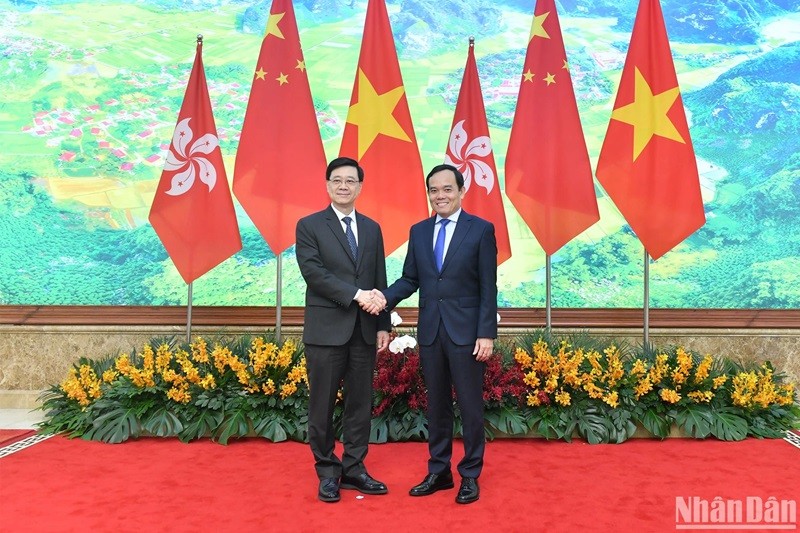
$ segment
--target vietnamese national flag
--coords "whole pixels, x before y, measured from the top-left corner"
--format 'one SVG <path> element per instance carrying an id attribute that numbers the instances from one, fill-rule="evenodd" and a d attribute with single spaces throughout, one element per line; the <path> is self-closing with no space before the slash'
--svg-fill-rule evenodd
<path id="1" fill-rule="evenodd" d="M 202 43 L 198 41 L 195 59 L 164 168 L 150 209 L 149 220 L 183 279 L 189 284 L 240 250 L 242 246 L 238 225 L 224 167 L 206 81 L 202 59 Z"/>
<path id="2" fill-rule="evenodd" d="M 377 221 L 381 226 L 385 244 L 385 251 L 388 256 L 405 242 L 411 225 L 429 216 L 423 169 L 406 97 L 387 11 L 384 0 L 369 0 L 367 10 L 364 32 L 353 91 L 339 155 L 357 159 L 365 172 L 364 186 L 355 206 L 357 210 Z"/>
<path id="3" fill-rule="evenodd" d="M 582 129 L 558 17 L 554 0 L 537 0 L 520 85 L 518 100 L 510 135 L 505 164 L 506 193 L 546 253 L 550 256 L 575 237 L 599 220 L 599 216 L 589 157 Z"/>
<path id="4" fill-rule="evenodd" d="M 498 265 L 511 257 L 511 251 L 505 214 L 493 152 L 474 52 L 474 44 L 470 42 L 467 60 L 452 124 L 445 161 L 459 169 L 464 176 L 467 192 L 462 202 L 464 209 L 469 212 L 493 223 L 495 229 L 498 252 L 497 257 Z"/>
<path id="5" fill-rule="evenodd" d="M 598 161 L 596 176 L 653 259 L 657 259 L 706 223 L 696 162 L 659 0 L 641 0 L 639 6 L 614 107 Z"/>
<path id="6" fill-rule="evenodd" d="M 275 255 L 279 255 L 294 243 L 296 224 L 301 217 L 323 208 L 329 201 L 324 183 L 326 162 L 291 0 L 273 0 L 254 75 L 234 167 L 233 192 Z"/>

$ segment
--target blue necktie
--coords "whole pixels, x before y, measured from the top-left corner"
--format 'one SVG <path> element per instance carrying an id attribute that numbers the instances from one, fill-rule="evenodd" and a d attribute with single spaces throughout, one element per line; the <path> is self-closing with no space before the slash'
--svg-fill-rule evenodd
<path id="1" fill-rule="evenodd" d="M 352 220 L 350 216 L 346 216 L 341 219 L 345 222 L 346 226 L 345 234 L 350 248 L 352 257 L 353 257 L 354 261 L 357 261 L 357 245 L 354 233 L 351 226 Z"/>
<path id="2" fill-rule="evenodd" d="M 441 226 L 438 233 L 434 246 L 434 255 L 437 268 L 439 272 L 441 272 L 443 263 L 446 231 L 446 225 L 450 222 L 449 219 L 441 219 L 440 222 Z"/>

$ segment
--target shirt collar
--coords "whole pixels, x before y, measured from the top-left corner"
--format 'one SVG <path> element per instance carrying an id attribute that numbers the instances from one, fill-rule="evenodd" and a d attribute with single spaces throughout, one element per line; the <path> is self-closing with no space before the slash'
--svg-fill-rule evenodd
<path id="1" fill-rule="evenodd" d="M 342 213 L 341 211 L 336 208 L 332 203 L 331 207 L 341 223 L 342 221 L 345 216 L 349 216 L 354 222 L 356 218 L 356 212 L 354 208 L 351 212 L 352 213 L 346 214 Z"/>
<path id="2" fill-rule="evenodd" d="M 459 217 L 462 211 L 461 207 L 459 209 L 448 217 L 446 217 L 449 221 L 453 223 L 457 223 Z M 440 222 L 443 218 L 441 216 L 437 214 L 436 217 L 435 224 Z"/>

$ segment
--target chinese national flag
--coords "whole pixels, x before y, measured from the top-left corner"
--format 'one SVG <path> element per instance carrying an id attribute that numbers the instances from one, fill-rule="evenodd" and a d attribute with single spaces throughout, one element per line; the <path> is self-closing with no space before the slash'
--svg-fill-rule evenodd
<path id="1" fill-rule="evenodd" d="M 234 167 L 233 192 L 273 252 L 279 255 L 294 243 L 296 224 L 299 218 L 324 207 L 329 201 L 324 184 L 326 162 L 291 0 L 273 0 L 256 67 Z"/>
<path id="2" fill-rule="evenodd" d="M 189 284 L 240 250 L 242 245 L 235 213 L 221 154 L 202 61 L 202 43 L 198 43 L 194 63 L 163 172 L 154 197 L 149 216 L 149 220 L 183 279 Z"/>
<path id="3" fill-rule="evenodd" d="M 511 257 L 511 251 L 505 214 L 489 132 L 478 72 L 474 52 L 474 44 L 470 43 L 467 60 L 457 103 L 445 158 L 445 162 L 454 166 L 464 175 L 467 192 L 462 203 L 465 210 L 493 223 L 495 227 L 498 251 L 497 260 L 499 264 Z"/>
<path id="4" fill-rule="evenodd" d="M 506 193 L 547 254 L 551 255 L 583 231 L 599 220 L 599 216 L 589 158 L 582 129 L 554 0 L 537 0 L 520 86 L 519 95 L 505 162 Z"/>
<path id="5" fill-rule="evenodd" d="M 696 162 L 660 5 L 658 0 L 640 0 L 630 44 L 611 118 L 598 162 L 596 175 L 598 179 L 653 259 L 657 259 L 706 223 Z"/>
<path id="6" fill-rule="evenodd" d="M 382 226 L 386 255 L 390 254 L 405 242 L 411 225 L 429 216 L 422 165 L 413 128 L 387 11 L 384 0 L 369 0 L 359 61 L 339 156 L 356 158 L 365 171 L 365 182 L 355 208 L 377 221 Z"/>

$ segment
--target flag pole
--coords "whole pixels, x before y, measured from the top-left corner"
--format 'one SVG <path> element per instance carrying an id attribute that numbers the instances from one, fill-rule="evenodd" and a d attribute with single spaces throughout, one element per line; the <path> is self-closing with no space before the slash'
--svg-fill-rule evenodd
<path id="1" fill-rule="evenodd" d="M 551 255 L 546 253 L 546 329 L 549 334 L 552 326 L 551 313 Z"/>
<path id="2" fill-rule="evenodd" d="M 649 257 L 646 249 L 644 255 L 644 314 L 643 318 L 644 332 L 644 338 L 645 350 L 649 342 Z"/>
<path id="3" fill-rule="evenodd" d="M 188 285 L 188 294 L 187 317 L 187 322 L 186 337 L 187 343 L 191 343 L 191 326 L 192 304 L 192 290 L 193 284 L 191 281 Z"/>
<path id="4" fill-rule="evenodd" d="M 277 262 L 276 283 L 277 283 L 276 290 L 276 323 L 275 330 L 276 340 L 279 344 L 281 341 L 281 317 L 282 285 L 282 252 L 276 255 Z"/>

